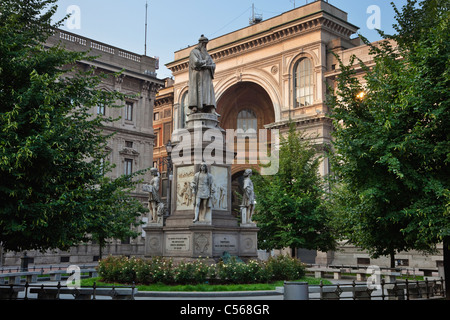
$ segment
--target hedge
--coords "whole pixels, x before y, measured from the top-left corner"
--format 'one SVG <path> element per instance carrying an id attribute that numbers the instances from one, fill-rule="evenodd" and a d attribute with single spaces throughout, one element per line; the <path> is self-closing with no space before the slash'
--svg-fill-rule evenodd
<path id="1" fill-rule="evenodd" d="M 182 262 L 175 264 L 172 259 L 168 258 L 156 257 L 149 260 L 134 257 L 130 258 L 122 256 L 110 256 L 101 260 L 98 267 L 99 276 L 106 282 L 111 282 L 143 284 L 163 283 L 166 284 L 197 284 L 201 283 L 228 284 L 236 284 L 265 283 L 280 280 L 294 280 L 301 279 L 305 274 L 305 266 L 297 259 L 283 255 L 269 258 L 268 261 L 251 260 L 246 263 L 239 261 L 233 257 L 227 262 L 221 261 L 215 264 L 207 264 L 203 260 L 199 259 L 189 262 Z"/>

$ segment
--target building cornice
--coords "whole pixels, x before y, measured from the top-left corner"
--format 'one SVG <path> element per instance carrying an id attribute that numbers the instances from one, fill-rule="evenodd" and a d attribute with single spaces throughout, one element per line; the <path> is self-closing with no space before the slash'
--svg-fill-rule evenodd
<path id="1" fill-rule="evenodd" d="M 300 36 L 310 32 L 317 31 L 324 29 L 339 35 L 344 38 L 348 38 L 357 31 L 357 27 L 323 10 L 316 12 L 279 25 L 273 26 L 261 32 L 212 48 L 208 50 L 214 61 L 218 62 L 222 60 L 234 57 L 238 55 L 260 49 L 266 46 L 292 38 Z M 188 67 L 188 56 L 165 65 L 175 74 L 186 71 Z"/>
<path id="2" fill-rule="evenodd" d="M 297 117 L 289 119 L 285 119 L 280 121 L 265 125 L 264 127 L 267 129 L 275 129 L 288 128 L 291 122 L 295 123 L 298 126 L 302 126 L 320 123 L 327 123 L 331 125 L 332 123 L 332 119 L 324 115 L 315 115 L 313 116 L 309 116 Z"/>

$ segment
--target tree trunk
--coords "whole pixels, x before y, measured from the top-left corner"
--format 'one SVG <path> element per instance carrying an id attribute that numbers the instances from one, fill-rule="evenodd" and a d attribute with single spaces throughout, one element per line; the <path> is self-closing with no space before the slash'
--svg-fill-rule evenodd
<path id="1" fill-rule="evenodd" d="M 450 237 L 448 236 L 443 238 L 443 248 L 444 268 L 445 289 L 446 295 L 446 299 L 450 301 L 450 249 Z"/>
<path id="2" fill-rule="evenodd" d="M 390 268 L 395 268 L 395 253 L 394 251 L 390 253 Z"/>
<path id="3" fill-rule="evenodd" d="M 103 246 L 104 248 L 105 242 L 105 241 L 100 240 L 98 241 L 99 245 L 99 261 L 102 260 Z"/>

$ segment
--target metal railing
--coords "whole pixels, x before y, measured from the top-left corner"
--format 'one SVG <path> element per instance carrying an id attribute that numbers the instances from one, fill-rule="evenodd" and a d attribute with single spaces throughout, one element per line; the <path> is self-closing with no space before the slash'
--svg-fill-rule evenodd
<path id="1" fill-rule="evenodd" d="M 0 285 L 0 300 L 67 300 L 71 299 L 82 300 L 95 300 L 101 297 L 104 299 L 108 297 L 112 299 L 119 299 L 134 300 L 137 289 L 133 282 L 132 286 L 98 286 L 95 281 L 92 286 L 71 287 L 66 285 L 62 285 L 60 281 L 56 285 L 42 284 L 30 284 L 28 281 L 23 284 L 14 284 Z"/>
<path id="2" fill-rule="evenodd" d="M 319 286 L 309 286 L 309 299 L 312 300 L 402 300 L 425 299 L 441 299 L 445 297 L 445 280 L 441 277 L 440 279 L 430 280 L 426 279 L 422 281 L 416 280 L 412 281 L 407 279 L 403 280 L 399 280 L 392 282 L 386 282 L 383 278 L 379 284 L 373 285 L 357 283 L 353 280 L 351 283 L 347 283 L 326 285 L 321 281 Z"/>
<path id="3" fill-rule="evenodd" d="M 42 272 L 44 275 L 46 271 L 63 270 L 65 270 L 71 265 L 69 264 L 66 265 L 60 264 L 56 265 L 39 265 L 27 266 L 27 271 L 34 271 L 32 272 L 38 271 Z M 23 272 L 24 271 L 22 266 L 10 266 L 6 267 L 0 267 L 0 274 L 5 273 L 19 272 Z M 77 265 L 82 269 L 94 268 L 98 266 L 98 263 L 92 263 L 94 264 L 89 264 Z"/>

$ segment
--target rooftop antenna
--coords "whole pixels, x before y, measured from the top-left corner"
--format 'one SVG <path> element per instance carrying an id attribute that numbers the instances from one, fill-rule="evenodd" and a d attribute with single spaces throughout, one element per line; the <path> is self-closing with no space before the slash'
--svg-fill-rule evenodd
<path id="1" fill-rule="evenodd" d="M 294 4 L 294 10 L 296 7 L 296 1 L 294 0 L 290 0 L 290 2 Z"/>
<path id="2" fill-rule="evenodd" d="M 147 17 L 148 5 L 148 1 L 146 1 L 145 10 L 145 43 L 144 54 L 146 57 L 147 53 Z"/>
<path id="3" fill-rule="evenodd" d="M 254 2 L 252 5 L 252 18 L 250 18 L 249 24 L 252 25 L 256 24 L 262 21 L 263 19 L 262 14 L 256 14 L 255 11 Z"/>

